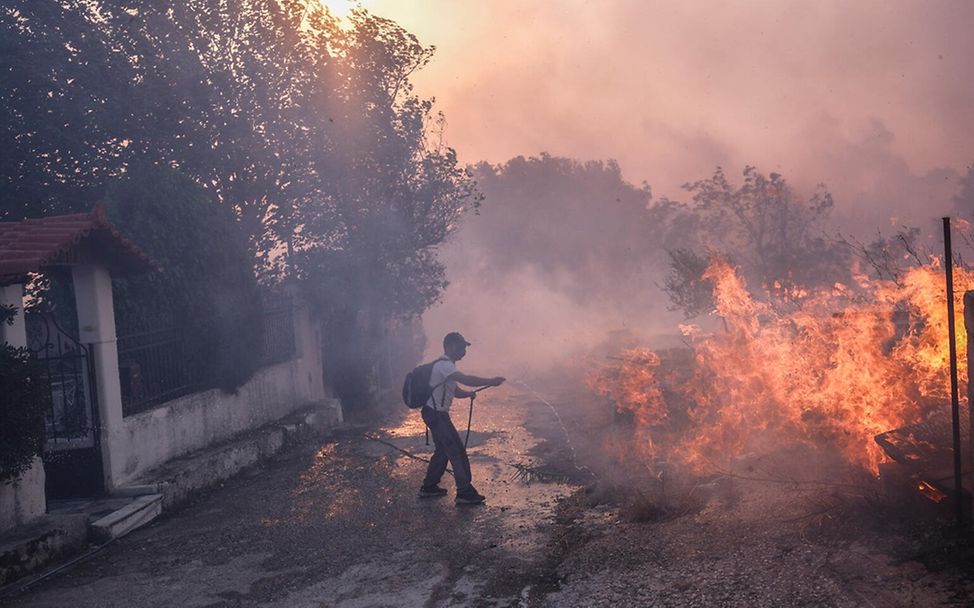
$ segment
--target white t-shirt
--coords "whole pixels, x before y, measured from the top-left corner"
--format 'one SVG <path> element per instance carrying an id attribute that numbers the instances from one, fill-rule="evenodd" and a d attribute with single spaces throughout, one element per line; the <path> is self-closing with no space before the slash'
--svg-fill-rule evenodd
<path id="1" fill-rule="evenodd" d="M 455 363 L 451 360 L 445 357 L 436 361 L 432 369 L 430 377 L 430 387 L 434 387 L 432 394 L 426 405 L 431 408 L 437 411 L 448 412 L 454 398 L 457 384 L 455 380 L 445 380 L 451 375 L 458 371 Z"/>

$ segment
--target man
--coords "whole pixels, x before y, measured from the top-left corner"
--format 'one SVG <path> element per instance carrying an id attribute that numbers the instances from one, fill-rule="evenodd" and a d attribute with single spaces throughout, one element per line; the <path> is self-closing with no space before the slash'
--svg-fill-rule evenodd
<path id="1" fill-rule="evenodd" d="M 422 416 L 432 435 L 435 448 L 419 496 L 425 498 L 444 496 L 448 492 L 438 484 L 449 462 L 452 466 L 457 488 L 456 504 L 481 504 L 486 499 L 471 485 L 471 470 L 464 444 L 448 413 L 454 397 L 465 398 L 474 398 L 477 393 L 457 387 L 457 382 L 472 387 L 498 386 L 506 380 L 502 377 L 484 378 L 464 374 L 457 370 L 455 363 L 463 358 L 470 343 L 458 332 L 450 332 L 443 339 L 444 355 L 434 363 L 430 378 L 431 396 L 422 410 Z"/>

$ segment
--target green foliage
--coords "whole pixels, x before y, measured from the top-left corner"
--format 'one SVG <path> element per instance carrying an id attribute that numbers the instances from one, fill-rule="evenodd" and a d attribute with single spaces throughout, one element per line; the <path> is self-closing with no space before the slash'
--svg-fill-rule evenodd
<path id="1" fill-rule="evenodd" d="M 0 72 L 0 105 L 4 110 L 0 115 L 0 145 L 4 151 L 0 158 L 0 220 L 11 220 L 90 208 L 95 193 L 91 190 L 120 166 L 125 149 L 121 144 L 121 125 L 125 123 L 124 99 L 118 97 L 119 88 L 132 74 L 128 59 L 108 46 L 98 30 L 90 27 L 95 7 L 83 9 L 80 4 L 24 1 L 4 2 L 0 12 L 0 52 L 3 68 Z"/>
<path id="2" fill-rule="evenodd" d="M 105 197 L 106 209 L 112 222 L 143 251 L 161 266 L 161 271 L 116 281 L 116 314 L 120 335 L 176 326 L 187 342 L 185 355 L 192 365 L 204 367 L 213 386 L 231 390 L 246 381 L 258 367 L 262 334 L 260 298 L 245 240 L 231 211 L 225 206 L 214 203 L 194 181 L 172 169 L 140 165 L 109 185 Z"/>
<path id="3" fill-rule="evenodd" d="M 640 293 L 644 293 L 646 264 L 658 256 L 661 227 L 654 216 L 646 211 L 652 196 L 648 185 L 636 186 L 625 181 L 616 162 L 589 161 L 585 162 L 543 154 L 538 157 L 517 157 L 502 165 L 478 164 L 474 173 L 489 203 L 481 215 L 470 221 L 476 232 L 465 235 L 464 243 L 471 242 L 488 255 L 501 280 L 510 272 L 532 267 L 544 275 L 563 279 L 552 281 L 551 288 L 567 291 L 574 299 L 582 300 L 614 297 L 618 300 L 637 300 Z"/>
<path id="4" fill-rule="evenodd" d="M 334 122 L 333 130 L 346 145 L 334 150 L 332 160 L 340 170 L 340 178 L 314 192 L 312 201 L 293 210 L 299 230 L 289 236 L 294 251 L 291 268 L 298 277 L 309 278 L 312 289 L 324 283 L 328 274 L 344 289 L 315 289 L 321 301 L 330 309 L 371 307 L 379 318 L 419 314 L 435 301 L 444 286 L 442 266 L 436 260 L 435 247 L 444 241 L 465 208 L 479 204 L 472 180 L 458 164 L 454 150 L 427 142 L 428 126 L 434 120 L 431 102 L 414 97 L 408 76 L 427 63 L 433 51 L 393 22 L 355 10 L 348 30 L 333 36 L 329 49 L 344 63 L 343 79 L 336 92 L 336 102 L 344 111 L 343 120 Z"/>
<path id="5" fill-rule="evenodd" d="M 35 456 L 39 455 L 43 446 L 44 415 L 47 398 L 46 388 L 40 381 L 40 368 L 27 348 L 15 348 L 5 343 L 0 343 L 0 482 L 15 479 L 28 470 Z M 12 307 L 0 307 L 0 323 L 12 323 L 17 311 Z"/>
<path id="6" fill-rule="evenodd" d="M 345 28 L 320 5 L 296 0 L 263 0 L 229 4 L 215 0 L 193 0 L 172 4 L 71 0 L 55 4 L 16 0 L 0 10 L 0 46 L 5 52 L 2 99 L 9 111 L 2 116 L 3 174 L 8 177 L 0 187 L 0 216 L 11 219 L 58 210 L 84 210 L 98 199 L 103 186 L 138 160 L 177 168 L 235 211 L 260 268 L 273 280 L 296 273 L 287 256 L 298 248 L 350 252 L 356 264 L 401 272 L 441 272 L 429 250 L 439 244 L 471 197 L 473 188 L 451 149 L 426 141 L 430 125 L 443 123 L 432 111 L 432 102 L 414 96 L 409 78 L 429 61 L 433 51 L 394 23 L 356 10 Z M 417 309 L 427 305 L 430 294 L 404 294 L 393 308 Z M 377 244 L 384 250 L 368 260 L 359 260 Z"/>
<path id="7" fill-rule="evenodd" d="M 198 0 L 174 3 L 68 0 L 56 3 L 13 0 L 0 9 L 0 40 L 4 69 L 0 73 L 0 98 L 6 111 L 0 118 L 0 140 L 6 153 L 0 158 L 0 220 L 90 209 L 107 183 L 136 161 L 176 167 L 205 188 L 212 199 L 230 204 L 244 225 L 252 253 L 266 255 L 274 245 L 264 223 L 271 209 L 281 214 L 306 192 L 307 181 L 329 176 L 327 152 L 335 144 L 327 139 L 328 109 L 336 86 L 333 63 L 325 44 L 338 28 L 334 20 L 317 19 L 324 32 L 317 38 L 303 25 L 309 10 L 300 0 L 256 0 L 244 3 Z"/>
<path id="8" fill-rule="evenodd" d="M 38 367 L 31 357 L 29 350 L 24 348 L 16 349 L 3 343 L 0 347 L 0 482 L 17 478 L 29 469 L 34 457 L 39 455 L 43 446 L 44 430 L 44 415 L 46 403 L 46 388 L 39 380 Z"/>

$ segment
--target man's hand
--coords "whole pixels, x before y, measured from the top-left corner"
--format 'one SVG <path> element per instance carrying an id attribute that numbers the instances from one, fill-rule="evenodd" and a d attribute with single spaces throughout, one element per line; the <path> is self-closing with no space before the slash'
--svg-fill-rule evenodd
<path id="1" fill-rule="evenodd" d="M 506 381 L 506 378 L 498 376 L 498 377 L 491 378 L 487 386 L 491 386 L 495 387 L 499 386 Z"/>

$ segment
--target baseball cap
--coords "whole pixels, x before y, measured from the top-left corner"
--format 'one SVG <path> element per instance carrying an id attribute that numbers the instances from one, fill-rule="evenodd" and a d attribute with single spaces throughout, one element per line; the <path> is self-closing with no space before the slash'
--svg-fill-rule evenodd
<path id="1" fill-rule="evenodd" d="M 457 344 L 461 343 L 468 346 L 472 345 L 458 332 L 450 332 L 444 337 L 443 342 L 444 347 L 450 344 Z"/>

